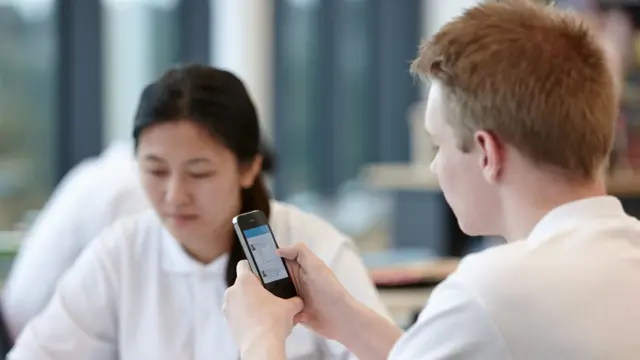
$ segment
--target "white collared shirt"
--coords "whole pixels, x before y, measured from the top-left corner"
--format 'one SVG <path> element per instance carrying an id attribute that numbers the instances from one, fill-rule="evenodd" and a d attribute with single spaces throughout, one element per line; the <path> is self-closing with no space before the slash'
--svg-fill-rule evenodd
<path id="1" fill-rule="evenodd" d="M 144 211 L 151 208 L 141 187 L 132 144 L 127 142 L 115 142 L 110 144 L 100 156 L 85 160 L 73 168 L 62 180 L 24 238 L 2 291 L 2 311 L 12 338 L 15 339 L 30 319 L 42 311 L 51 298 L 59 277 L 70 267 L 81 252 L 104 228 L 120 218 Z"/>
<path id="2" fill-rule="evenodd" d="M 154 213 L 149 212 L 114 224 L 92 243 L 63 277 L 51 302 L 22 332 L 9 359 L 88 360 L 171 360 L 175 359 L 211 360 L 238 360 L 239 355 L 221 310 L 225 286 L 226 255 L 207 265 L 202 265 L 191 259 L 163 227 Z M 271 226 L 278 242 L 282 245 L 303 242 L 332 268 L 338 278 L 355 297 L 381 314 L 387 315 L 363 263 L 350 240 L 325 222 L 314 216 L 282 203 L 272 202 Z M 344 359 L 350 356 L 342 346 L 319 337 L 302 327 L 296 327 L 287 341 L 286 351 L 289 359 L 311 360 L 316 359 Z"/>
<path id="3" fill-rule="evenodd" d="M 397 343 L 390 356 L 394 360 L 470 359 L 489 360 L 640 360 L 640 221 L 626 215 L 619 201 L 613 197 L 597 197 L 566 204 L 551 211 L 535 227 L 527 240 L 496 247 L 465 258 L 457 270 L 433 292 L 417 323 Z"/>

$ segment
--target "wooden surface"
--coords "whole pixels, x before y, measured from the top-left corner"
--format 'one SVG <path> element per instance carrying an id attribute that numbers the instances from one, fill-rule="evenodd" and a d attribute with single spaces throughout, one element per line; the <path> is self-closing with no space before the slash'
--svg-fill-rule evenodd
<path id="1" fill-rule="evenodd" d="M 395 323 L 399 326 L 405 328 L 412 323 L 414 315 L 423 309 L 431 293 L 432 289 L 430 288 L 424 288 L 422 289 L 384 289 L 379 291 L 380 298 Z"/>
<path id="2" fill-rule="evenodd" d="M 375 188 L 391 190 L 408 190 L 439 191 L 439 185 L 427 166 L 418 166 L 401 163 L 395 164 L 378 164 L 365 167 L 362 172 L 363 179 L 371 186 Z"/>
<path id="3" fill-rule="evenodd" d="M 395 266 L 387 266 L 383 268 L 375 269 L 370 269 L 370 273 L 373 280 L 376 284 L 382 285 L 417 282 L 427 280 L 436 283 L 443 280 L 456 270 L 460 259 L 453 258 L 443 258 L 443 259 L 413 264 L 408 264 Z"/>
<path id="4" fill-rule="evenodd" d="M 386 284 L 403 283 L 428 279 L 437 282 L 442 281 L 456 269 L 460 259 L 450 258 L 444 258 L 439 260 L 431 261 L 420 264 L 401 265 L 396 267 L 386 267 L 382 269 L 371 269 L 370 273 L 376 284 Z M 405 327 L 411 324 L 415 316 L 424 306 L 433 288 L 429 286 L 414 288 L 383 288 L 379 290 L 381 299 L 394 321 L 398 326 Z"/>
<path id="5" fill-rule="evenodd" d="M 363 169 L 362 176 L 369 185 L 375 188 L 386 190 L 405 190 L 428 191 L 440 191 L 437 181 L 427 166 L 421 166 L 401 163 L 395 164 L 381 164 L 371 165 Z M 624 174 L 617 174 L 609 179 L 607 183 L 608 192 L 612 195 L 617 196 L 640 196 L 640 174 L 626 173 Z"/>
<path id="6" fill-rule="evenodd" d="M 608 192 L 612 195 L 619 196 L 630 196 L 628 197 L 640 196 L 640 174 L 619 174 L 610 178 L 609 179 L 607 185 Z"/>

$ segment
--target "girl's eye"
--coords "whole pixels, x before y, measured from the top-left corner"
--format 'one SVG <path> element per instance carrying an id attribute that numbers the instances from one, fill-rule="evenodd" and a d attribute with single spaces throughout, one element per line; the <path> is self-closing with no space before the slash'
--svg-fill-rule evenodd
<path id="1" fill-rule="evenodd" d="M 191 176 L 192 178 L 197 179 L 202 179 L 210 177 L 212 174 L 211 172 L 207 172 L 205 173 L 192 173 Z"/>
<path id="2" fill-rule="evenodd" d="M 167 175 L 169 171 L 157 169 L 150 169 L 152 170 L 147 170 L 147 174 L 148 173 L 155 177 L 163 177 Z"/>

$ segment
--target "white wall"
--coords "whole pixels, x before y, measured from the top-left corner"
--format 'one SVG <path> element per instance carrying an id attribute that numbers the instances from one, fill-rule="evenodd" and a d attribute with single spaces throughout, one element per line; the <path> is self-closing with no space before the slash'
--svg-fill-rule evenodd
<path id="1" fill-rule="evenodd" d="M 480 2 L 479 0 L 423 0 L 423 30 L 424 36 L 431 36 L 441 27 L 447 22 L 457 15 L 461 14 L 464 9 L 472 6 Z"/>
<path id="2" fill-rule="evenodd" d="M 273 140 L 274 87 L 273 70 L 274 16 L 275 4 L 274 0 L 212 0 L 212 64 L 231 71 L 244 81 L 256 105 L 265 138 Z"/>
<path id="3" fill-rule="evenodd" d="M 135 112 L 143 87 L 155 79 L 158 75 L 156 66 L 157 62 L 154 36 L 154 32 L 160 24 L 154 19 L 154 12 L 158 10 L 175 11 L 178 5 L 178 0 L 101 0 L 103 8 L 103 67 L 104 81 L 103 102 L 104 106 L 103 139 L 105 146 L 115 140 L 130 140 Z"/>
<path id="4" fill-rule="evenodd" d="M 423 38 L 427 38 L 433 35 L 445 24 L 461 13 L 464 9 L 476 4 L 481 0 L 422 0 Z M 435 155 L 433 151 L 433 145 L 429 138 L 424 135 L 424 131 L 423 108 L 416 108 L 411 117 L 411 129 L 412 133 L 411 144 L 411 159 L 414 164 L 429 164 Z M 429 85 L 427 82 L 423 82 L 422 91 L 422 99 L 426 99 L 428 93 Z"/>
<path id="5" fill-rule="evenodd" d="M 153 53 L 152 45 L 150 41 L 152 26 L 152 16 L 149 10 L 149 5 L 138 2 L 121 3 L 105 5 L 104 20 L 104 50 L 104 91 L 103 95 L 104 103 L 103 142 L 105 146 L 113 140 L 130 140 L 134 114 L 142 88 L 153 79 L 152 69 Z"/>
<path id="6" fill-rule="evenodd" d="M 422 7 L 423 31 L 423 37 L 427 38 L 433 35 L 445 24 L 456 16 L 461 14 L 463 10 L 480 2 L 480 0 L 423 0 Z M 426 94 L 428 87 L 426 83 L 423 89 L 423 93 Z"/>

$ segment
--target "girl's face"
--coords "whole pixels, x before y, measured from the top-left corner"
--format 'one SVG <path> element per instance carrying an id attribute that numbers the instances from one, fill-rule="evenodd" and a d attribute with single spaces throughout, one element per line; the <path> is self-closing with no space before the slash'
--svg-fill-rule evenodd
<path id="1" fill-rule="evenodd" d="M 149 199 L 167 230 L 181 243 L 211 241 L 223 230 L 229 228 L 233 217 L 239 214 L 241 207 L 241 190 L 252 186 L 261 169 L 261 159 L 258 155 L 251 164 L 239 165 L 236 155 L 201 126 L 191 120 L 182 120 L 154 124 L 141 132 L 138 142 L 138 153 L 142 184 Z"/>

